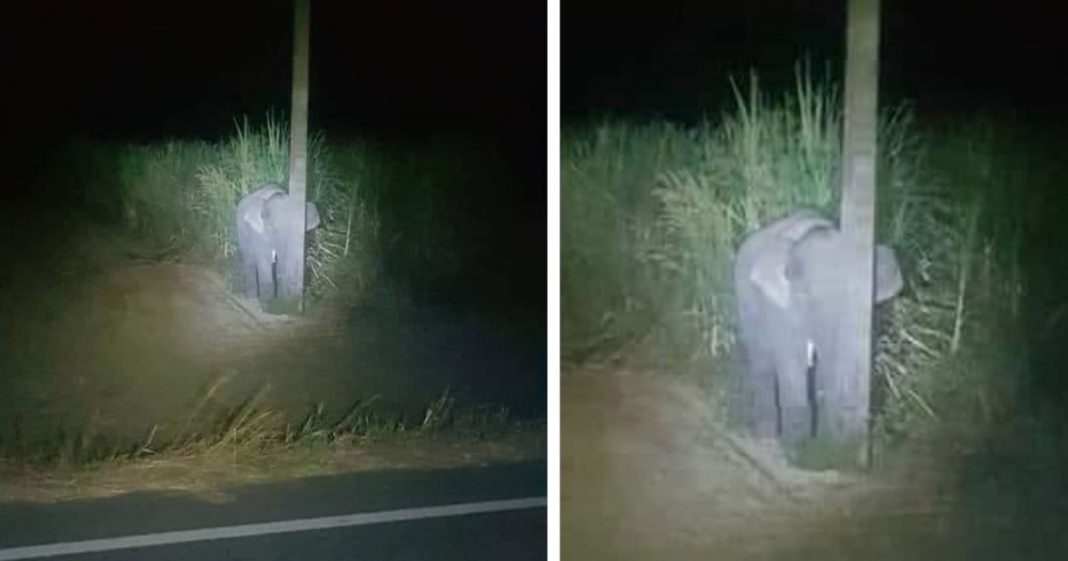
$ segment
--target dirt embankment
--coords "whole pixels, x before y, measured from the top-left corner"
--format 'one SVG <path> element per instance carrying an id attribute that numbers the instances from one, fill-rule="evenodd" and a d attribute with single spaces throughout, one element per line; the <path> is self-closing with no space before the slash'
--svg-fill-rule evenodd
<path id="1" fill-rule="evenodd" d="M 60 431 L 137 440 L 156 427 L 161 434 L 182 428 L 211 389 L 210 407 L 234 407 L 263 389 L 262 406 L 281 411 L 296 423 L 322 402 L 329 417 L 341 417 L 353 404 L 379 395 L 381 406 L 416 414 L 449 388 L 458 399 L 521 410 L 532 400 L 544 411 L 544 351 L 501 324 L 459 313 L 438 317 L 387 309 L 377 315 L 354 314 L 349 307 L 318 304 L 303 319 L 265 315 L 255 305 L 234 295 L 225 279 L 211 268 L 116 230 L 92 224 L 68 212 L 45 209 L 0 209 L 0 241 L 21 251 L 0 274 L 0 443 L 32 446 L 35 439 L 54 440 Z"/>
<path id="2" fill-rule="evenodd" d="M 154 424 L 168 425 L 180 422 L 206 388 L 221 378 L 240 379 L 243 361 L 303 333 L 326 333 L 323 323 L 274 319 L 258 313 L 231 294 L 224 280 L 209 267 L 175 262 L 125 235 L 57 212 L 52 217 L 55 228 L 35 237 L 5 230 L 5 239 L 19 237 L 21 252 L 5 271 L 0 298 L 0 354 L 3 358 L 0 406 L 0 434 L 9 439 L 55 438 L 55 432 L 86 430 L 121 437 L 137 437 Z M 252 381 L 226 390 L 249 391 Z"/>
<path id="3" fill-rule="evenodd" d="M 1019 486 L 994 488 L 992 481 L 1020 466 L 983 464 L 977 459 L 965 470 L 944 444 L 922 447 L 881 472 L 860 475 L 792 470 L 775 454 L 726 429 L 709 404 L 713 402 L 695 378 L 615 367 L 564 368 L 561 383 L 562 435 L 562 550 L 564 559 L 806 559 L 1054 559 L 1048 553 L 1068 550 L 1060 533 L 1051 529 L 1068 514 L 1063 502 L 1041 500 L 1042 511 L 1024 501 Z"/>

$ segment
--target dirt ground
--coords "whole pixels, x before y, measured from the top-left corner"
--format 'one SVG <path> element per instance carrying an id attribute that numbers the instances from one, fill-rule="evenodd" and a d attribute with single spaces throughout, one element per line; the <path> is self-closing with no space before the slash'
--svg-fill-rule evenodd
<path id="1" fill-rule="evenodd" d="M 155 426 L 161 435 L 184 428 L 209 388 L 216 387 L 208 406 L 232 407 L 264 389 L 263 406 L 282 411 L 297 422 L 322 402 L 329 417 L 340 417 L 356 402 L 378 395 L 380 406 L 414 415 L 449 388 L 461 403 L 503 406 L 520 415 L 545 415 L 545 342 L 533 340 L 502 321 L 457 311 L 419 313 L 387 308 L 368 314 L 320 302 L 303 318 L 269 316 L 231 293 L 227 281 L 212 269 L 170 254 L 120 231 L 92 224 L 60 210 L 6 207 L 0 210 L 0 240 L 9 251 L 5 266 L 0 269 L 0 445 L 31 445 L 36 439 L 54 440 L 60 432 L 140 439 Z"/>
<path id="2" fill-rule="evenodd" d="M 634 369 L 619 366 L 565 367 L 561 382 L 561 419 L 562 559 L 789 559 L 793 560 L 870 559 L 1058 559 L 1068 548 L 1061 531 L 1068 512 L 1059 493 L 1056 500 L 1034 499 L 1065 490 L 1063 472 L 1053 466 L 1041 483 L 1017 485 L 998 475 L 1012 469 L 979 469 L 978 474 L 965 474 L 947 442 L 919 447 L 896 463 L 875 473 L 807 472 L 790 468 L 772 451 L 726 429 L 699 377 L 667 374 L 644 368 Z M 1045 489 L 1028 495 L 1020 489 Z"/>

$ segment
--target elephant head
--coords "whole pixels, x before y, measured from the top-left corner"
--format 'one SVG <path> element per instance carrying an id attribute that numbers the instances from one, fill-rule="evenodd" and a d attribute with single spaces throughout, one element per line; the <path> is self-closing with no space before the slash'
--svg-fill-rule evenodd
<path id="1" fill-rule="evenodd" d="M 286 221 L 297 218 L 293 215 L 292 202 L 285 191 L 275 184 L 268 184 L 260 189 L 245 196 L 238 205 L 239 212 L 238 221 L 244 221 L 253 231 L 264 236 L 268 229 L 275 229 Z M 305 231 L 311 231 L 319 225 L 320 220 L 315 203 L 306 202 Z"/>
<path id="2" fill-rule="evenodd" d="M 300 209 L 281 187 L 270 183 L 246 195 L 239 202 L 236 209 L 237 245 L 241 270 L 240 275 L 246 296 L 263 299 L 273 298 L 275 291 L 275 281 L 274 264 L 280 255 L 285 255 L 294 243 L 290 238 L 296 222 L 300 219 Z M 315 203 L 307 202 L 304 206 L 305 231 L 310 231 L 319 226 L 320 218 Z"/>
<path id="3" fill-rule="evenodd" d="M 816 398 L 811 395 L 813 387 L 818 395 L 833 362 L 844 287 L 841 270 L 842 236 L 830 221 L 811 210 L 803 209 L 771 223 L 748 237 L 739 249 L 735 264 L 735 284 L 741 340 L 748 357 L 748 379 L 753 383 L 758 431 L 763 437 L 777 431 L 792 442 L 809 435 Z M 892 248 L 880 245 L 875 248 L 874 303 L 881 303 L 901 292 L 903 281 L 896 257 Z"/>
<path id="4" fill-rule="evenodd" d="M 815 222 L 804 224 L 793 224 L 796 237 L 790 237 L 791 231 L 787 229 L 778 234 L 781 238 L 775 242 L 763 259 L 755 259 L 749 279 L 763 292 L 765 296 L 781 308 L 788 309 L 796 305 L 795 301 L 800 296 L 811 298 L 831 298 L 840 293 L 841 285 L 840 271 L 842 234 L 832 227 Z M 895 253 L 892 248 L 881 244 L 874 247 L 874 285 L 873 304 L 882 303 L 896 296 L 903 287 L 903 280 Z M 808 226 L 803 229 L 797 226 Z"/>

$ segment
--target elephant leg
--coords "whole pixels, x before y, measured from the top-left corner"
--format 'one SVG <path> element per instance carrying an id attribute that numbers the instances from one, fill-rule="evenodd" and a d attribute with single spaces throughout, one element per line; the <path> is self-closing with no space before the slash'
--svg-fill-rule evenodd
<path id="1" fill-rule="evenodd" d="M 792 448 L 811 436 L 812 412 L 810 407 L 809 398 L 808 364 L 805 356 L 791 349 L 790 353 L 784 353 L 779 362 L 778 371 L 779 404 L 782 417 L 782 437 L 785 444 Z"/>
<path id="2" fill-rule="evenodd" d="M 776 396 L 776 377 L 775 341 L 768 338 L 768 325 L 773 322 L 777 314 L 767 306 L 762 295 L 748 281 L 742 273 L 736 283 L 736 300 L 738 308 L 739 326 L 745 366 L 744 373 L 745 389 L 747 393 L 747 405 L 746 412 L 750 428 L 757 439 L 773 439 L 779 437 L 779 417 Z"/>
<path id="3" fill-rule="evenodd" d="M 257 269 L 255 260 L 241 254 L 238 265 L 239 269 L 238 273 L 239 277 L 240 287 L 243 295 L 250 299 L 254 299 L 258 297 Z"/>
<path id="4" fill-rule="evenodd" d="M 821 436 L 825 435 L 833 438 L 837 430 L 836 422 L 844 407 L 850 405 L 842 400 L 842 391 L 843 385 L 839 366 L 836 362 L 836 342 L 832 338 L 835 334 L 835 330 L 828 330 L 819 343 L 821 351 L 816 358 L 816 363 L 813 369 L 813 384 L 815 388 L 815 401 L 817 409 L 816 432 Z"/>
<path id="5" fill-rule="evenodd" d="M 258 296 L 261 301 L 265 301 L 273 299 L 275 295 L 275 287 L 273 269 L 273 263 L 268 259 L 259 259 L 256 264 L 256 273 L 258 288 Z"/>
<path id="6" fill-rule="evenodd" d="M 779 433 L 779 413 L 777 404 L 775 363 L 768 349 L 755 345 L 752 351 L 747 353 L 747 378 L 751 400 L 750 421 L 755 436 L 760 439 L 768 439 L 777 438 Z"/>

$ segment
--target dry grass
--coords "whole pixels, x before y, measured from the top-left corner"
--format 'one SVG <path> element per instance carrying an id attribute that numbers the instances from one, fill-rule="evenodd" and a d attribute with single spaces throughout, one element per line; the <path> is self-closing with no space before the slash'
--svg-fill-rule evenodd
<path id="1" fill-rule="evenodd" d="M 355 403 L 341 418 L 330 422 L 321 402 L 296 426 L 286 423 L 281 412 L 260 406 L 268 389 L 266 385 L 238 406 L 220 410 L 215 399 L 228 379 L 224 375 L 208 386 L 196 403 L 181 430 L 166 436 L 154 425 L 141 441 L 131 444 L 111 442 L 88 426 L 81 434 L 57 440 L 51 449 L 36 447 L 31 453 L 0 458 L 0 501 L 44 501 L 103 496 L 139 490 L 170 490 L 212 494 L 226 486 L 317 475 L 391 468 L 450 467 L 541 457 L 545 457 L 545 422 L 512 420 L 505 409 L 461 408 L 448 390 L 427 406 L 420 422 L 390 415 L 376 408 L 374 398 Z"/>
<path id="2" fill-rule="evenodd" d="M 138 491 L 170 491 L 191 493 L 210 500 L 225 500 L 227 487 L 313 476 L 388 469 L 447 468 L 544 458 L 547 449 L 544 422 L 516 424 L 513 429 L 482 438 L 467 434 L 426 434 L 412 433 L 377 439 L 343 438 L 323 447 L 305 443 L 269 447 L 253 452 L 236 448 L 189 448 L 135 459 L 117 458 L 94 465 L 44 468 L 0 460 L 0 502 L 22 501 L 45 502 L 102 497 Z"/>

